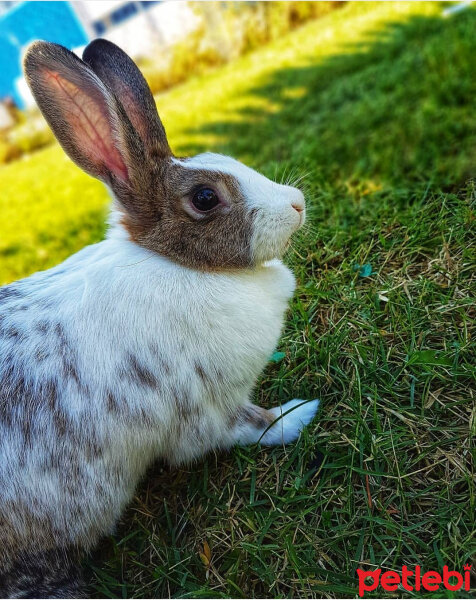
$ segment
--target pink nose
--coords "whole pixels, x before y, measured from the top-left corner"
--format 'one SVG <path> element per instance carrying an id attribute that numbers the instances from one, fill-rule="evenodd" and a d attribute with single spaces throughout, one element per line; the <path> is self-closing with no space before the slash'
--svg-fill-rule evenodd
<path id="1" fill-rule="evenodd" d="M 294 202 L 293 201 L 292 206 L 298 213 L 302 213 L 304 209 L 304 205 L 300 203 Z"/>

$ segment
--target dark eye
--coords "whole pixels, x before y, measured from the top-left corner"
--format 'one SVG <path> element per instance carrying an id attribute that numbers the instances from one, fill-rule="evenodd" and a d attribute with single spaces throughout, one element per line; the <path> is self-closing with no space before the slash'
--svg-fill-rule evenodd
<path id="1" fill-rule="evenodd" d="M 195 192 L 192 199 L 192 203 L 197 210 L 204 212 L 209 211 L 217 206 L 220 202 L 220 201 L 217 195 L 212 189 L 208 188 L 202 188 Z"/>

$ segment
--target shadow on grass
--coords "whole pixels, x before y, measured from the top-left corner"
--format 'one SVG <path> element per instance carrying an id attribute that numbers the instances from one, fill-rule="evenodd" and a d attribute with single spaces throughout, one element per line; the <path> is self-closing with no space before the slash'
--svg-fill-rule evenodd
<path id="1" fill-rule="evenodd" d="M 274 161 L 290 163 L 303 170 L 318 170 L 335 183 L 370 179 L 385 185 L 410 187 L 415 184 L 446 186 L 462 183 L 466 178 L 474 176 L 476 168 L 476 83 L 474 58 L 476 54 L 476 10 L 468 10 L 449 19 L 414 16 L 404 23 L 387 24 L 385 29 L 369 35 L 366 41 L 348 47 L 346 52 L 313 64 L 313 56 L 308 56 L 308 66 L 276 70 L 263 85 L 243 90 L 244 96 L 265 98 L 279 107 L 271 111 L 256 108 L 239 111 L 241 119 L 212 123 L 188 131 L 191 135 L 211 133 L 222 139 L 212 150 L 239 156 L 258 166 Z M 181 152 L 192 154 L 206 149 L 199 144 L 180 147 Z"/>
<path id="2" fill-rule="evenodd" d="M 401 479 L 395 447 L 409 474 L 427 469 L 428 463 L 440 464 L 439 447 L 458 456 L 465 425 L 450 414 L 448 438 L 438 432 L 440 413 L 426 418 L 408 397 L 408 389 L 418 378 L 411 374 L 402 385 L 378 366 L 374 381 L 361 381 L 372 396 L 376 387 L 395 391 L 395 402 L 406 402 L 404 425 L 396 418 L 388 430 L 389 415 L 376 402 L 362 417 L 354 407 L 343 415 L 329 411 L 320 426 L 328 429 L 321 439 L 308 434 L 287 450 L 236 449 L 230 456 L 211 457 L 190 469 L 172 470 L 157 465 L 125 517 L 117 537 L 103 546 L 101 557 L 109 563 L 101 568 L 95 593 L 106 596 L 215 597 L 353 597 L 357 594 L 355 569 L 365 555 L 370 564 L 399 568 L 405 563 L 434 568 L 451 557 L 459 567 L 471 554 L 461 540 L 469 526 L 466 510 L 469 479 L 459 476 L 446 485 L 444 467 L 430 476 Z M 418 211 L 403 212 L 413 204 L 424 207 L 428 193 L 455 190 L 476 172 L 475 58 L 476 54 L 476 12 L 471 10 L 447 20 L 413 17 L 404 23 L 389 24 L 362 43 L 315 65 L 310 55 L 307 66 L 277 70 L 262 85 L 244 90 L 242 94 L 272 100 L 274 110 L 241 110 L 241 120 L 217 122 L 188 131 L 192 135 L 213 134 L 220 139 L 212 150 L 237 156 L 272 176 L 271 165 L 278 163 L 309 174 L 308 186 L 317 194 L 338 205 L 339 226 L 348 230 L 336 251 L 350 245 L 359 232 L 398 208 L 408 221 L 418 220 Z M 345 343 L 352 331 L 342 329 L 341 351 L 322 359 L 339 366 L 354 359 L 345 354 Z M 295 385 L 279 378 L 287 371 L 272 365 L 267 373 L 269 389 Z M 326 451 L 321 479 L 314 479 L 311 470 L 316 444 Z M 405 348 L 398 332 L 393 339 L 398 348 L 395 371 L 401 373 Z M 210 149 L 196 143 L 180 147 L 179 152 L 190 154 Z M 344 387 L 333 391 L 334 398 L 353 385 L 342 368 Z M 414 244 L 431 244 L 431 238 L 440 234 L 430 230 Z M 370 354 L 372 331 L 360 347 Z M 384 340 L 378 355 L 393 358 Z M 309 326 L 296 312 L 297 331 Z M 209 541 L 213 553 L 209 562 L 202 542 Z M 441 377 L 438 386 L 456 386 L 456 376 L 449 384 Z M 422 336 L 432 324 L 418 321 Z M 426 363 L 416 374 L 425 383 Z M 415 457 L 415 437 L 424 440 Z M 452 522 L 458 523 L 458 533 L 451 533 Z M 369 509 L 370 486 L 375 494 Z M 372 468 L 362 457 L 372 457 Z M 398 318 L 407 319 L 404 308 Z M 362 210 L 368 215 L 362 225 Z"/>

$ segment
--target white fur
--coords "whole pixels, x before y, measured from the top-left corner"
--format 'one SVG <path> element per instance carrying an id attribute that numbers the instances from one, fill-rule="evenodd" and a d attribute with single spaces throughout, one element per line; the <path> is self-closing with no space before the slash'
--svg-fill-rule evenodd
<path id="1" fill-rule="evenodd" d="M 277 421 L 263 437 L 261 443 L 268 445 L 286 444 L 295 441 L 304 427 L 308 425 L 316 415 L 319 405 L 319 400 L 316 399 L 308 401 L 299 399 L 295 399 L 276 407 L 270 410 L 275 416 Z"/>
<path id="2" fill-rule="evenodd" d="M 319 403 L 317 399 L 309 401 L 294 399 L 280 406 L 274 407 L 270 412 L 274 415 L 276 420 L 270 427 L 262 428 L 255 427 L 250 424 L 245 425 L 237 428 L 235 438 L 237 444 L 245 445 L 259 442 L 264 445 L 275 445 L 291 443 L 296 440 L 304 427 L 310 423 L 315 416 L 318 409 Z"/>
<path id="3" fill-rule="evenodd" d="M 59 452 L 55 432 L 46 418 L 43 427 L 45 449 L 32 448 L 26 460 L 22 441 L 7 428 L 0 433 L 2 500 L 17 502 L 19 491 L 26 486 L 40 512 L 47 511 L 56 528 L 64 531 L 65 542 L 84 537 L 91 528 L 100 534 L 110 531 L 131 496 L 138 480 L 155 456 L 165 455 L 173 462 L 189 461 L 216 447 L 226 448 L 238 442 L 258 441 L 260 432 L 249 439 L 238 439 L 225 425 L 227 418 L 239 407 L 248 404 L 255 382 L 276 345 L 282 327 L 284 313 L 295 286 L 293 274 L 277 259 L 252 269 L 223 273 L 203 273 L 180 266 L 127 240 L 114 226 L 108 240 L 84 249 L 49 271 L 38 273 L 23 281 L 23 290 L 37 303 L 37 307 L 7 317 L 8 323 L 30 333 L 29 343 L 23 345 L 20 360 L 27 378 L 57 377 L 59 364 L 47 359 L 38 364 L 34 354 L 53 334 L 34 333 L 36 324 L 43 319 L 63 324 L 67 337 L 75 343 L 78 373 L 96 395 L 84 398 L 73 381 L 68 381 L 67 400 L 62 407 L 65 414 L 89 436 L 98 438 L 106 450 L 91 472 L 83 472 L 81 504 L 89 516 L 75 521 L 68 512 L 57 471 L 46 472 L 39 467 L 45 452 Z M 266 444 L 285 443 L 294 439 L 317 411 L 317 403 L 310 403 L 284 417 L 260 441 Z M 189 433 L 185 439 L 176 436 L 177 408 L 172 400 L 174 389 L 185 393 L 191 406 L 200 406 L 204 409 L 206 432 Z M 131 354 L 145 367 L 162 378 L 162 392 L 137 385 L 120 375 L 124 359 Z M 210 390 L 195 373 L 198 362 L 207 372 L 220 371 L 223 381 Z M 124 402 L 119 416 L 107 414 L 104 404 L 105 390 L 111 391 Z M 121 473 L 121 482 L 105 491 L 106 499 L 97 498 L 96 486 L 115 470 Z M 153 428 L 145 428 L 134 418 L 142 412 L 154 423 Z M 0 354 L 11 351 L 10 342 L 1 341 Z M 167 376 L 161 361 L 165 361 L 174 371 L 173 378 Z M 22 522 L 15 525 L 21 532 Z"/>

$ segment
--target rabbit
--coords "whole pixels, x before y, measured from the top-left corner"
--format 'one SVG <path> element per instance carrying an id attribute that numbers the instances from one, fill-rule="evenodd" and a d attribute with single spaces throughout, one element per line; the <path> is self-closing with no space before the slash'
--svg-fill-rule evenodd
<path id="1" fill-rule="evenodd" d="M 304 195 L 295 188 L 273 182 L 230 157 L 207 152 L 187 159 L 173 156 L 151 92 L 138 67 L 118 46 L 99 38 L 85 48 L 82 59 L 60 45 L 38 40 L 28 47 L 24 59 L 24 73 L 38 105 L 65 152 L 82 170 L 104 182 L 114 196 L 107 239 L 85 248 L 53 268 L 0 288 L 0 597 L 55 598 L 83 597 L 85 593 L 79 562 L 103 536 L 111 533 L 149 465 L 159 457 L 172 465 L 188 464 L 214 449 L 226 450 L 237 444 L 284 444 L 294 441 L 317 412 L 318 400 L 293 400 L 268 410 L 251 403 L 252 390 L 279 338 L 287 305 L 295 289 L 295 277 L 281 260 L 291 236 L 305 221 Z"/>

